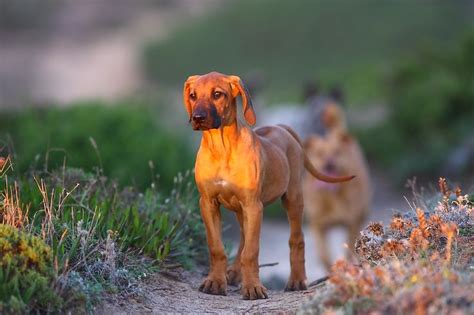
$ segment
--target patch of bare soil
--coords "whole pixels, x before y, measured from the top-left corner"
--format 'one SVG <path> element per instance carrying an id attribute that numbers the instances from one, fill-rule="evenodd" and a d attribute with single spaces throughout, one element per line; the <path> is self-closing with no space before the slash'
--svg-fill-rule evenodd
<path id="1" fill-rule="evenodd" d="M 239 313 L 264 313 L 295 314 L 306 299 L 314 293 L 315 289 L 311 288 L 305 291 L 293 292 L 275 291 L 269 290 L 269 298 L 265 300 L 258 300 L 250 301 L 242 299 L 238 287 L 230 286 L 227 291 L 227 296 L 218 296 L 206 294 L 197 290 L 204 276 L 202 270 L 194 272 L 179 270 L 171 272 L 156 273 L 141 283 L 137 293 L 129 296 L 111 296 L 105 299 L 104 303 L 96 309 L 95 314 L 132 314 L 151 313 L 155 314 L 172 313 L 216 313 L 220 314 Z"/>

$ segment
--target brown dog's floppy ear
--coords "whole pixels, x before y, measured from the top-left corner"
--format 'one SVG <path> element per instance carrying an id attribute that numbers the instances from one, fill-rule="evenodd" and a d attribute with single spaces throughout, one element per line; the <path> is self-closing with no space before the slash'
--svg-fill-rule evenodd
<path id="1" fill-rule="evenodd" d="M 191 107 L 189 92 L 190 94 L 189 88 L 190 84 L 197 80 L 199 77 L 199 75 L 193 75 L 195 76 L 191 76 L 185 81 L 183 91 L 183 97 L 184 105 L 189 117 L 189 121 L 191 121 L 192 109 L 192 105 Z"/>
<path id="2" fill-rule="evenodd" d="M 247 89 L 240 78 L 241 77 L 235 76 L 230 76 L 231 83 L 233 91 L 233 95 L 234 99 L 239 93 L 242 98 L 243 110 L 243 114 L 246 121 L 251 126 L 255 125 L 256 121 L 256 116 L 249 93 Z"/>

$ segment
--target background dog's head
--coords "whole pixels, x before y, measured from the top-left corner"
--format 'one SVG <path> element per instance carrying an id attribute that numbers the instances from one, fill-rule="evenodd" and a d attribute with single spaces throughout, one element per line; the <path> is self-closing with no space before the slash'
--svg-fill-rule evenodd
<path id="1" fill-rule="evenodd" d="M 351 168 L 352 164 L 352 153 L 353 138 L 345 132 L 332 133 L 324 137 L 316 135 L 310 136 L 304 143 L 305 150 L 311 162 L 316 168 L 321 170 L 326 174 L 332 176 L 340 176 L 344 174 L 347 174 L 353 171 Z M 334 188 L 338 186 L 328 185 Z M 321 182 L 321 186 L 325 184 Z"/>

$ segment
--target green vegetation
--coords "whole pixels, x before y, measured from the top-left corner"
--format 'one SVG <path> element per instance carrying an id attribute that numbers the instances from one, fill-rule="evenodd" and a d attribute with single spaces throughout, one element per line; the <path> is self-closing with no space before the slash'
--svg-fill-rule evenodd
<path id="1" fill-rule="evenodd" d="M 389 98 L 391 113 L 387 122 L 373 128 L 360 131 L 361 141 L 363 146 L 372 158 L 384 166 L 389 166 L 400 181 L 415 175 L 429 174 L 435 170 L 439 170 L 446 161 L 447 153 L 468 140 L 474 133 L 474 127 L 471 120 L 474 115 L 474 51 L 474 32 L 455 49 L 431 50 L 424 50 L 395 67 L 390 77 L 389 90 Z"/>
<path id="2" fill-rule="evenodd" d="M 39 238 L 27 233 L 20 231 L 11 225 L 0 224 L 0 313 L 16 313 L 37 310 L 35 311 L 49 312 L 57 310 L 63 300 L 56 295 L 53 289 L 54 277 L 52 249 Z"/>
<path id="3" fill-rule="evenodd" d="M 31 167 L 35 169 L 45 166 L 49 169 L 60 167 L 65 163 L 71 167 L 80 167 L 88 172 L 93 171 L 95 166 L 100 166 L 105 175 L 118 180 L 120 184 L 136 186 L 143 189 L 156 180 L 155 175 L 161 176 L 159 182 L 164 190 L 170 192 L 173 178 L 176 174 L 192 168 L 194 156 L 190 144 L 182 134 L 166 130 L 162 123 L 158 123 L 160 116 L 159 108 L 155 108 L 131 101 L 117 104 L 107 104 L 95 102 L 73 104 L 66 108 L 49 107 L 17 111 L 3 112 L 0 116 L 0 139 L 10 138 L 6 146 L 15 156 L 15 169 L 20 175 Z"/>
<path id="4" fill-rule="evenodd" d="M 79 169 L 66 168 L 50 171 L 32 171 L 21 177 L 8 178 L 4 172 L 11 172 L 9 159 L 0 168 L 0 224 L 0 251 L 2 255 L 0 262 L 0 277 L 6 281 L 0 281 L 0 306 L 6 312 L 40 312 L 73 309 L 77 312 L 90 311 L 102 291 L 132 293 L 136 290 L 138 280 L 151 271 L 171 264 L 189 267 L 202 260 L 206 251 L 204 231 L 199 215 L 191 171 L 176 175 L 171 193 L 162 193 L 154 184 L 142 192 L 130 187 L 124 188 L 104 176 L 85 172 Z"/>
<path id="5" fill-rule="evenodd" d="M 184 24 L 166 40 L 159 40 L 146 47 L 144 55 L 144 67 L 151 77 L 161 83 L 179 86 L 188 75 L 216 70 L 226 73 L 238 74 L 245 78 L 249 74 L 259 70 L 265 77 L 265 96 L 268 103 L 282 102 L 299 99 L 304 81 L 317 79 L 329 83 L 339 82 L 348 89 L 348 99 L 353 103 L 361 103 L 383 97 L 383 75 L 394 61 L 409 54 L 415 48 L 430 43 L 449 45 L 455 41 L 471 22 L 470 3 L 462 1 L 454 2 L 444 2 L 436 1 L 425 3 L 410 1 L 359 1 L 355 2 L 343 1 L 334 2 L 305 0 L 301 1 L 269 0 L 255 1 L 232 1 L 218 7 L 202 17 Z"/>

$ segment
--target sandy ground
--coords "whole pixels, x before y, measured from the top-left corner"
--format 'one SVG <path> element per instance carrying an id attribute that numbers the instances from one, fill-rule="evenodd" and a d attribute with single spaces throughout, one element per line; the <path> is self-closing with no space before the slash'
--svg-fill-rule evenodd
<path id="1" fill-rule="evenodd" d="M 303 302 L 320 287 L 313 287 L 306 291 L 292 292 L 284 292 L 280 290 L 269 290 L 269 299 L 250 301 L 241 299 L 238 287 L 228 287 L 227 296 L 217 296 L 205 294 L 197 291 L 203 276 L 203 272 L 189 272 L 180 270 L 170 274 L 155 274 L 142 283 L 139 288 L 140 293 L 125 298 L 114 296 L 107 299 L 94 313 L 102 315 L 109 314 L 141 314 L 145 313 L 156 314 L 170 313 L 227 314 L 267 313 L 286 314 L 293 314 L 297 312 Z"/>

